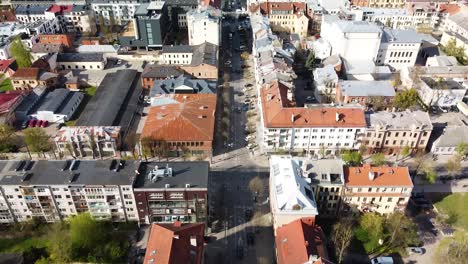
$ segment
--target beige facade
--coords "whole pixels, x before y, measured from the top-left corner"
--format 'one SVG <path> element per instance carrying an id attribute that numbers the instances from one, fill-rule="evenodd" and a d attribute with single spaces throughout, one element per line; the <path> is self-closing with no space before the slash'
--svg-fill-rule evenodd
<path id="1" fill-rule="evenodd" d="M 368 153 L 381 152 L 388 155 L 397 155 L 406 145 L 410 148 L 412 153 L 425 150 L 432 131 L 432 125 L 430 121 L 429 116 L 426 112 L 418 111 L 413 112 L 400 112 L 396 113 L 384 112 L 378 112 L 370 114 L 368 121 L 369 123 L 363 138 L 363 145 L 367 147 Z"/>
<path id="2" fill-rule="evenodd" d="M 366 211 L 374 211 L 383 214 L 388 214 L 400 209 L 405 208 L 409 200 L 412 188 L 396 188 L 391 186 L 387 187 L 372 187 L 362 186 L 364 187 L 346 188 L 344 194 L 345 198 L 344 201 L 348 204 L 356 206 L 359 210 Z"/>
<path id="3" fill-rule="evenodd" d="M 192 77 L 200 79 L 217 79 L 218 75 L 218 70 L 216 66 L 207 64 L 199 64 L 201 65 L 191 66 L 181 66 L 182 71 L 183 70 L 192 76 Z"/>
<path id="4" fill-rule="evenodd" d="M 273 28 L 277 27 L 286 28 L 290 30 L 290 33 L 294 33 L 298 34 L 303 37 L 307 36 L 309 22 L 309 18 L 304 15 L 300 15 L 293 14 L 289 15 L 269 15 L 270 22 Z"/>
<path id="5" fill-rule="evenodd" d="M 406 2 L 406 0 L 368 0 L 368 5 L 369 7 L 386 8 L 402 8 L 405 6 Z"/>

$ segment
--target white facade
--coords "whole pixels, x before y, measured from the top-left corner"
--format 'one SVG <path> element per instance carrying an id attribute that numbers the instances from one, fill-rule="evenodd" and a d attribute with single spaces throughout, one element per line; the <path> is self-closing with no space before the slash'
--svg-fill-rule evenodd
<path id="1" fill-rule="evenodd" d="M 270 203 L 274 230 L 283 225 L 304 217 L 310 217 L 314 218 L 318 213 L 316 204 L 314 198 L 314 194 L 304 174 L 298 160 L 293 159 L 291 156 L 276 156 L 274 155 L 270 157 L 270 175 L 269 179 L 270 183 Z"/>
<path id="2" fill-rule="evenodd" d="M 411 29 L 405 30 L 394 30 L 386 28 L 384 30 L 384 34 L 379 50 L 376 63 L 379 65 L 388 65 L 392 67 L 397 70 L 401 70 L 403 67 L 414 66 L 421 46 L 422 41 L 418 34 L 415 30 Z"/>
<path id="3" fill-rule="evenodd" d="M 426 105 L 431 106 L 449 107 L 456 106 L 458 102 L 461 102 L 467 96 L 468 86 L 468 80 L 461 78 L 436 78 L 432 79 L 428 78 L 420 82 L 417 88 L 418 93 L 420 98 Z M 440 87 L 438 86 L 440 83 Z"/>
<path id="4" fill-rule="evenodd" d="M 110 17 L 113 16 L 116 24 L 122 24 L 133 19 L 136 10 L 140 4 L 139 4 L 137 0 L 130 0 L 126 1 L 114 1 L 91 3 L 92 9 L 95 13 L 95 16 L 98 17 L 102 15 L 107 26 L 110 22 Z M 97 24 L 100 21 L 96 21 Z"/>
<path id="5" fill-rule="evenodd" d="M 468 143 L 468 126 L 449 126 L 444 129 L 443 134 L 433 142 L 431 153 L 438 155 L 453 155 L 457 154 L 456 148 L 462 143 Z"/>
<path id="6" fill-rule="evenodd" d="M 447 31 L 458 34 L 459 35 L 466 39 L 468 39 L 468 10 L 465 10 L 448 17 L 445 21 L 444 28 L 445 31 Z"/>
<path id="7" fill-rule="evenodd" d="M 333 99 L 336 93 L 336 89 L 339 79 L 335 71 L 335 68 L 331 65 L 327 65 L 322 68 L 318 68 L 314 69 L 313 73 L 314 79 L 314 83 L 316 88 L 315 91 L 316 98 L 321 102 L 322 101 L 321 97 L 325 95 L 328 96 L 333 96 Z"/>
<path id="8" fill-rule="evenodd" d="M 190 65 L 192 60 L 192 55 L 194 54 L 190 51 L 191 52 L 178 52 L 170 53 L 164 52 L 163 54 L 163 58 L 164 64 L 168 64 L 185 65 Z"/>
<path id="9" fill-rule="evenodd" d="M 205 9 L 199 8 L 194 10 L 189 11 L 186 15 L 189 40 L 189 45 L 198 45 L 202 44 L 206 42 L 219 46 L 220 45 L 221 21 L 221 15 L 219 10 L 211 8 Z"/>
<path id="10" fill-rule="evenodd" d="M 96 33 L 96 20 L 94 11 L 90 10 L 83 10 L 81 11 L 74 11 L 67 13 L 63 14 L 63 20 L 65 23 L 67 32 L 87 32 Z"/>
<path id="11" fill-rule="evenodd" d="M 325 15 L 322 22 L 321 29 L 321 36 L 327 40 L 332 45 L 332 55 L 338 54 L 347 61 L 360 61 L 373 62 L 375 63 L 381 40 L 382 34 L 382 30 L 376 25 L 372 23 L 361 21 L 354 21 L 340 20 L 337 16 Z"/>
<path id="12" fill-rule="evenodd" d="M 0 44 L 0 59 L 3 60 L 9 59 L 11 57 L 10 50 L 9 51 L 11 43 L 7 40 L 3 39 L 4 42 Z"/>
<path id="13" fill-rule="evenodd" d="M 58 67 L 61 69 L 67 69 L 86 70 L 103 70 L 106 64 L 105 59 L 104 61 L 90 62 L 82 62 L 78 61 L 74 62 L 57 62 Z"/>
<path id="14" fill-rule="evenodd" d="M 442 35 L 440 43 L 443 46 L 447 45 L 449 42 L 455 40 L 455 43 L 457 47 L 465 49 L 464 50 L 465 56 L 468 56 L 468 39 L 456 33 L 450 32 L 444 32 Z"/>
<path id="15" fill-rule="evenodd" d="M 312 155 L 322 156 L 325 155 L 336 154 L 342 149 L 359 149 L 360 145 L 359 140 L 362 136 L 365 130 L 365 126 L 352 128 L 353 127 L 344 128 L 340 127 L 304 128 L 264 128 L 263 145 L 265 151 L 275 151 L 279 149 L 299 151 L 302 150 L 306 151 Z"/>

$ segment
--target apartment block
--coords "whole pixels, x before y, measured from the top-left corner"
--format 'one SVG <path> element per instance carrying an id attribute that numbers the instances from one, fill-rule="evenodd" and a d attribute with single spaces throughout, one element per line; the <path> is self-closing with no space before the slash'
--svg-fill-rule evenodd
<path id="1" fill-rule="evenodd" d="M 132 186 L 139 165 L 138 161 L 96 160 L 73 160 L 61 161 L 49 160 L 31 161 L 0 161 L 0 221 L 4 223 L 22 222 L 35 218 L 45 222 L 55 222 L 83 212 L 89 212 L 94 218 L 118 222 L 127 221 L 138 221 L 138 216 Z"/>
<path id="2" fill-rule="evenodd" d="M 410 67 L 414 66 L 421 46 L 422 40 L 418 33 L 414 29 L 398 30 L 388 28 L 384 28 L 381 43 L 380 45 L 376 63 L 379 65 L 388 65 L 399 71 L 404 67 Z"/>
<path id="3" fill-rule="evenodd" d="M 317 205 L 315 201 L 313 191 L 301 167 L 300 161 L 289 156 L 278 156 L 274 155 L 270 157 L 270 171 L 269 184 L 270 202 L 273 224 L 276 233 L 277 228 L 296 220 L 306 218 L 313 222 L 318 214 Z"/>
<path id="4" fill-rule="evenodd" d="M 178 221 L 185 223 L 203 223 L 207 221 L 208 203 L 208 184 L 209 162 L 150 162 L 142 164 L 139 171 L 141 175 L 134 184 L 134 190 L 139 219 L 140 223 L 170 223 Z"/>
<path id="5" fill-rule="evenodd" d="M 105 24 L 108 25 L 110 24 L 111 17 L 114 19 L 115 23 L 121 25 L 133 19 L 137 9 L 142 2 L 149 2 L 144 0 L 97 0 L 90 3 L 96 17 L 103 16 Z"/>
<path id="6" fill-rule="evenodd" d="M 350 205 L 356 206 L 358 210 L 366 212 L 372 211 L 382 214 L 392 213 L 396 210 L 404 210 L 409 200 L 413 188 L 413 184 L 409 172 L 408 167 L 389 167 L 385 166 L 379 167 L 373 167 L 369 164 L 366 164 L 361 167 L 344 167 L 345 179 L 344 202 L 342 210 L 347 211 Z"/>
<path id="7" fill-rule="evenodd" d="M 381 152 L 390 155 L 397 155 L 406 146 L 410 147 L 411 152 L 420 152 L 424 151 L 426 147 L 433 128 L 428 112 L 418 111 L 412 111 L 408 110 L 401 112 L 388 112 L 384 111 L 371 113 L 366 115 L 367 127 L 363 142 L 369 153 Z"/>
<path id="8" fill-rule="evenodd" d="M 19 68 L 11 77 L 13 88 L 16 90 L 30 90 L 38 86 L 50 87 L 54 87 L 57 82 L 57 74 L 49 72 L 44 71 L 38 68 L 29 67 L 31 68 Z"/>
<path id="9" fill-rule="evenodd" d="M 309 19 L 307 16 L 306 2 L 268 2 L 268 1 L 260 4 L 260 10 L 262 14 L 267 16 L 270 21 L 273 28 L 277 27 L 279 29 L 283 28 L 288 29 L 292 33 L 298 34 L 303 37 L 307 36 L 309 23 Z"/>
<path id="10" fill-rule="evenodd" d="M 221 10 L 209 7 L 198 7 L 200 8 L 189 11 L 186 15 L 188 33 L 189 45 L 198 45 L 202 44 L 206 42 L 210 43 L 214 45 L 220 46 L 221 36 Z"/>
<path id="11" fill-rule="evenodd" d="M 344 185 L 343 161 L 340 159 L 304 159 L 302 162 L 302 170 L 306 178 L 310 181 L 310 185 L 316 201 L 319 214 L 325 216 L 332 216 L 336 215 L 340 207 Z"/>

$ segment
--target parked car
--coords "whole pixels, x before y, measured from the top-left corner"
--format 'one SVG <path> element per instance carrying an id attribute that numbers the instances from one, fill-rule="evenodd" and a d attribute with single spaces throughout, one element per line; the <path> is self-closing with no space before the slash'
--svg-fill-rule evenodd
<path id="1" fill-rule="evenodd" d="M 425 249 L 421 247 L 411 247 L 407 248 L 408 253 L 410 254 L 414 254 L 414 253 L 418 254 L 422 254 L 421 255 L 425 253 Z"/>
<path id="2" fill-rule="evenodd" d="M 35 127 L 41 127 L 43 122 L 42 120 L 38 120 L 38 122 L 36 122 Z"/>
<path id="3" fill-rule="evenodd" d="M 46 120 L 44 120 L 41 125 L 42 129 L 43 128 L 47 127 L 49 122 Z"/>
<path id="4" fill-rule="evenodd" d="M 439 111 L 437 107 L 433 106 L 431 106 L 430 111 L 431 109 L 431 113 L 435 115 L 439 113 Z"/>
<path id="5" fill-rule="evenodd" d="M 393 263 L 393 258 L 391 257 L 385 256 L 387 257 L 379 257 L 371 259 L 371 264 L 393 264 L 394 262 Z"/>
<path id="6" fill-rule="evenodd" d="M 120 65 L 122 62 L 122 60 L 120 59 L 117 60 L 117 65 Z"/>
<path id="7" fill-rule="evenodd" d="M 26 120 L 22 122 L 21 127 L 23 129 L 27 128 L 29 124 L 30 121 L 28 120 Z"/>
<path id="8" fill-rule="evenodd" d="M 34 127 L 37 121 L 38 120 L 32 119 L 29 121 L 29 127 Z"/>
<path id="9" fill-rule="evenodd" d="M 439 106 L 440 111 L 442 111 L 444 113 L 448 113 L 448 108 L 447 107 L 443 107 Z"/>

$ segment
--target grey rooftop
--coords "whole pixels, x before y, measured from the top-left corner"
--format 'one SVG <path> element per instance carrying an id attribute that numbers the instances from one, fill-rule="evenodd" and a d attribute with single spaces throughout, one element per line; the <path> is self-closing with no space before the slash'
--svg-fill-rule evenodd
<path id="1" fill-rule="evenodd" d="M 413 127 L 413 126 L 418 127 L 425 128 L 428 130 L 432 130 L 432 124 L 428 113 L 423 111 L 412 111 L 408 110 L 401 112 L 391 112 L 383 111 L 366 114 L 366 118 L 367 126 L 375 128 L 378 126 L 383 126 L 389 129 L 409 129 Z"/>
<path id="2" fill-rule="evenodd" d="M 100 62 L 104 60 L 103 53 L 59 53 L 57 56 L 57 62 Z"/>
<path id="3" fill-rule="evenodd" d="M 391 97 L 395 96 L 395 90 L 392 85 L 391 81 L 387 81 L 382 81 L 341 81 L 341 87 L 343 95 L 352 96 L 378 96 Z"/>
<path id="4" fill-rule="evenodd" d="M 468 126 L 449 126 L 444 129 L 444 130 L 443 134 L 434 142 L 434 146 L 437 147 L 456 147 L 461 143 L 467 143 L 468 141 Z"/>
<path id="5" fill-rule="evenodd" d="M 403 30 L 399 29 L 383 28 L 382 42 L 387 43 L 421 43 L 422 39 L 420 35 L 413 29 L 409 29 Z"/>

